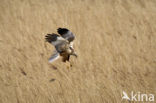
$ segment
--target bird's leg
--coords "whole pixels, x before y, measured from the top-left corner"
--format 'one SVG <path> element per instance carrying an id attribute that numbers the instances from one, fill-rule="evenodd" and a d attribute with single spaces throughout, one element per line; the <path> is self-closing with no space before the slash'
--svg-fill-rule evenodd
<path id="1" fill-rule="evenodd" d="M 67 67 L 68 69 L 72 67 L 73 66 L 71 61 L 69 60 L 67 60 L 68 66 Z"/>
<path id="2" fill-rule="evenodd" d="M 72 65 L 70 61 L 69 64 L 70 62 L 70 67 L 72 67 Z"/>
<path id="3" fill-rule="evenodd" d="M 67 67 L 67 69 L 70 69 L 72 66 L 71 62 L 68 62 Z"/>

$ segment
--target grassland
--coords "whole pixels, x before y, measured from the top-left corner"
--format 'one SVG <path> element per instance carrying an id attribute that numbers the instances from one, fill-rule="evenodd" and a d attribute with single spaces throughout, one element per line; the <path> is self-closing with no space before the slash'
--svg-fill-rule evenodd
<path id="1" fill-rule="evenodd" d="M 131 91 L 145 93 L 151 93 L 156 95 L 156 0 L 0 0 L 0 103 L 128 103 L 128 101 L 121 101 L 122 91 L 131 92 Z M 76 36 L 75 45 L 75 49 L 79 56 L 76 60 L 73 56 L 70 60 L 73 66 L 70 68 L 68 67 L 69 63 L 64 63 L 59 60 L 51 64 L 48 63 L 48 59 L 52 53 L 54 47 L 44 41 L 44 36 L 48 33 L 56 32 L 57 27 L 65 27 L 70 29 Z"/>

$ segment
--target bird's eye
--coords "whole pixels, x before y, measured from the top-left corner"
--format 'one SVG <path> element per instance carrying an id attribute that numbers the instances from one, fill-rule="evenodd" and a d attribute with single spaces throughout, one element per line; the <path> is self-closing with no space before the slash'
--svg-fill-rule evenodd
<path id="1" fill-rule="evenodd" d="M 74 49 L 70 46 L 69 48 L 72 50 Z"/>

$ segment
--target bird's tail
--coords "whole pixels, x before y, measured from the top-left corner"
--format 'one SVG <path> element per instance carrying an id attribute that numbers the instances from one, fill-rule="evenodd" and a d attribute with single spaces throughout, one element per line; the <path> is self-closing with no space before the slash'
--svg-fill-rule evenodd
<path id="1" fill-rule="evenodd" d="M 51 63 L 58 59 L 60 56 L 61 55 L 57 52 L 55 52 L 49 59 L 50 64 Z"/>

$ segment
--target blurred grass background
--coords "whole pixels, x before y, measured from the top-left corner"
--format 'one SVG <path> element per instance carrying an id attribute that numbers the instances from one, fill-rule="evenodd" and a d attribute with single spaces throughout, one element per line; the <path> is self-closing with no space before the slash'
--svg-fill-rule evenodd
<path id="1" fill-rule="evenodd" d="M 123 103 L 129 102 L 127 101 L 121 101 L 122 91 L 129 93 L 132 91 L 150 94 L 156 94 L 156 0 L 0 0 L 0 103 Z M 56 33 L 57 27 L 65 27 L 71 30 L 76 35 L 75 46 L 76 51 L 79 56 L 76 60 L 73 56 L 71 60 L 73 67 L 67 69 L 68 63 L 62 63 L 60 59 L 52 64 L 48 63 L 48 59 L 54 50 L 54 47 L 44 41 L 44 36 L 48 33 Z"/>

